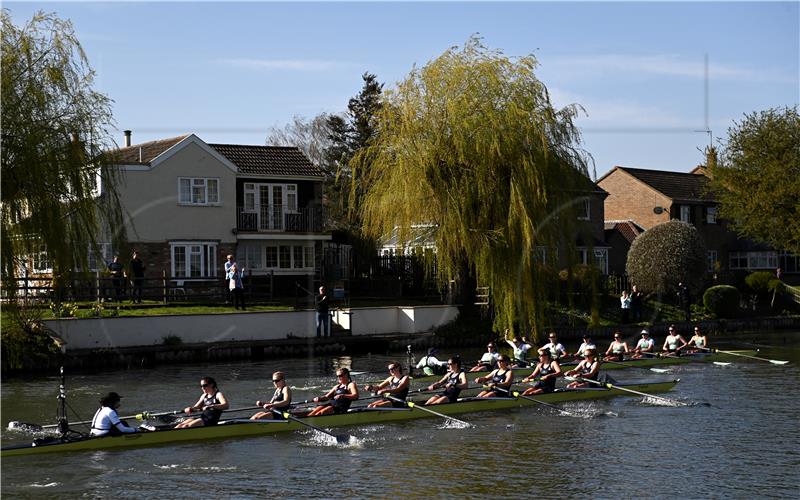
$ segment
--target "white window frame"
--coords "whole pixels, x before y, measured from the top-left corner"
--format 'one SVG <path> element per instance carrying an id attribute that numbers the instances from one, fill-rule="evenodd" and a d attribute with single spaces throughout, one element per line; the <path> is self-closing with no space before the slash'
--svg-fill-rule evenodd
<path id="1" fill-rule="evenodd" d="M 718 224 L 717 219 L 717 207 L 707 207 L 706 216 L 706 223 L 709 224 Z"/>
<path id="2" fill-rule="evenodd" d="M 217 248 L 218 242 L 212 241 L 175 241 L 170 243 L 170 260 L 171 278 L 184 279 L 188 280 L 195 279 L 207 279 L 214 278 L 218 275 L 217 262 Z M 178 247 L 184 249 L 185 259 L 183 266 L 183 275 L 177 275 L 176 271 L 175 252 Z M 192 273 L 192 256 L 199 258 L 199 275 Z"/>
<path id="3" fill-rule="evenodd" d="M 716 272 L 716 266 L 718 259 L 718 252 L 715 250 L 707 250 L 707 272 Z"/>
<path id="4" fill-rule="evenodd" d="M 265 251 L 263 246 L 249 245 L 240 245 L 237 252 L 237 262 L 241 265 L 243 269 L 261 270 L 265 269 L 264 258 Z"/>
<path id="5" fill-rule="evenodd" d="M 283 244 L 271 244 L 263 247 L 265 252 L 264 269 L 267 270 L 286 272 L 307 272 L 315 269 L 315 247 L 311 245 Z M 269 263 L 269 256 L 271 253 L 275 255 L 275 262 Z M 298 256 L 302 262 L 297 262 Z"/>
<path id="6" fill-rule="evenodd" d="M 778 268 L 778 254 L 774 251 L 752 251 L 750 252 L 731 252 L 729 255 L 730 270 L 742 269 L 747 270 L 769 270 Z M 742 266 L 742 261 L 746 262 L 746 266 Z"/>
<path id="7" fill-rule="evenodd" d="M 220 193 L 221 189 L 221 185 L 220 178 L 212 177 L 178 177 L 178 204 L 185 206 L 220 206 L 222 202 Z M 195 188 L 202 190 L 202 200 L 199 196 L 195 197 Z M 188 182 L 188 192 L 182 191 L 182 185 L 185 181 Z M 211 183 L 215 184 L 215 189 L 210 188 Z M 216 201 L 208 201 L 213 197 Z"/>
<path id="8" fill-rule="evenodd" d="M 687 205 L 679 205 L 679 218 L 681 222 L 691 223 L 691 206 Z"/>
<path id="9" fill-rule="evenodd" d="M 31 254 L 31 266 L 33 273 L 40 274 L 47 274 L 52 273 L 52 262 L 48 254 L 46 246 L 44 244 L 40 244 L 39 249 Z"/>

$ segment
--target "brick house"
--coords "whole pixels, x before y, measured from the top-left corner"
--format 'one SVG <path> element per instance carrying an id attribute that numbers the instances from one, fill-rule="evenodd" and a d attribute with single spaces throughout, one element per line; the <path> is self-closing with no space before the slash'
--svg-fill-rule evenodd
<path id="1" fill-rule="evenodd" d="M 323 242 L 331 239 L 322 229 L 322 172 L 307 159 L 298 148 L 207 143 L 194 134 L 130 145 L 130 132 L 126 131 L 126 145 L 115 152 L 115 162 L 119 175 L 118 193 L 126 218 L 125 229 L 130 246 L 138 251 L 147 268 L 146 278 L 158 278 L 164 273 L 173 284 L 218 282 L 224 275 L 223 265 L 227 254 L 234 254 L 239 264 L 251 278 L 268 277 L 276 293 L 294 293 L 295 282 L 308 286 L 317 278 Z M 102 259 L 108 260 L 113 252 L 110 243 L 104 243 Z M 121 259 L 127 264 L 127 255 Z"/>
<path id="2" fill-rule="evenodd" d="M 781 267 L 786 273 L 797 273 L 800 269 L 800 258 L 739 237 L 730 228 L 726 221 L 717 217 L 717 204 L 707 189 L 708 179 L 702 166 L 685 173 L 615 166 L 612 170 L 600 178 L 596 183 L 608 193 L 605 203 L 605 212 L 609 241 L 614 243 L 613 252 L 626 255 L 632 238 L 621 233 L 633 228 L 618 225 L 618 221 L 629 221 L 644 230 L 672 219 L 676 219 L 695 225 L 707 248 L 708 272 L 771 270 Z M 618 268 L 623 261 L 615 261 L 613 270 L 618 273 L 624 272 L 624 267 Z M 620 232 L 619 237 L 613 233 Z"/>

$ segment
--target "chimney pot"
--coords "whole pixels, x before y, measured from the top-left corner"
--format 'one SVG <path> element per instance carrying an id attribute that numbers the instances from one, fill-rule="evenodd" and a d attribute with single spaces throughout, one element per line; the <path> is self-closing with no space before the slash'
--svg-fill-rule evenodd
<path id="1" fill-rule="evenodd" d="M 130 130 L 124 130 L 124 138 L 125 147 L 130 147 L 131 145 L 131 137 L 132 131 Z"/>

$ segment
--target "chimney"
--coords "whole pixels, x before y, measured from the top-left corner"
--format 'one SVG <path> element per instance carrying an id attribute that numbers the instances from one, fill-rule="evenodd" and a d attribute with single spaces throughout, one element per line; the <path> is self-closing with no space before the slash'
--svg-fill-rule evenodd
<path id="1" fill-rule="evenodd" d="M 130 147 L 131 145 L 131 134 L 132 134 L 131 130 L 124 130 L 124 143 L 125 147 Z"/>

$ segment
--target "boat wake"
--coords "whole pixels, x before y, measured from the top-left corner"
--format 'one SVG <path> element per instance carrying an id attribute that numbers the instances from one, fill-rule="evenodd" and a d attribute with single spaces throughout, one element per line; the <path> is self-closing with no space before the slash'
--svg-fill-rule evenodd
<path id="1" fill-rule="evenodd" d="M 169 464 L 163 465 L 157 464 L 153 464 L 155 468 L 165 470 L 177 470 L 189 472 L 229 472 L 238 470 L 238 467 L 234 466 L 223 467 L 217 466 L 196 466 L 181 464 Z"/>
<path id="2" fill-rule="evenodd" d="M 458 421 L 450 419 L 446 419 L 441 425 L 437 426 L 438 429 L 461 429 L 470 428 L 474 426 L 468 422 Z"/>
<path id="3" fill-rule="evenodd" d="M 687 406 L 687 403 L 680 401 L 674 400 L 676 401 L 662 399 L 653 397 L 643 397 L 640 403 L 646 405 L 653 406 L 672 407 Z"/>
<path id="4" fill-rule="evenodd" d="M 336 447 L 355 449 L 361 449 L 365 446 L 363 440 L 351 435 L 346 442 L 340 442 L 334 437 L 324 433 L 315 431 L 310 431 L 307 433 L 305 432 L 302 434 L 310 436 L 308 440 L 304 444 L 311 446 Z"/>
<path id="5" fill-rule="evenodd" d="M 605 416 L 614 417 L 618 416 L 616 413 L 600 409 L 594 403 L 584 404 L 565 404 L 563 407 L 566 412 L 559 413 L 564 416 L 569 416 L 574 418 L 589 419 Z"/>
<path id="6" fill-rule="evenodd" d="M 48 438 L 60 436 L 58 429 L 43 429 L 39 426 L 22 422 L 10 422 L 8 428 L 4 431 L 5 436 L 10 437 L 35 438 Z"/>

